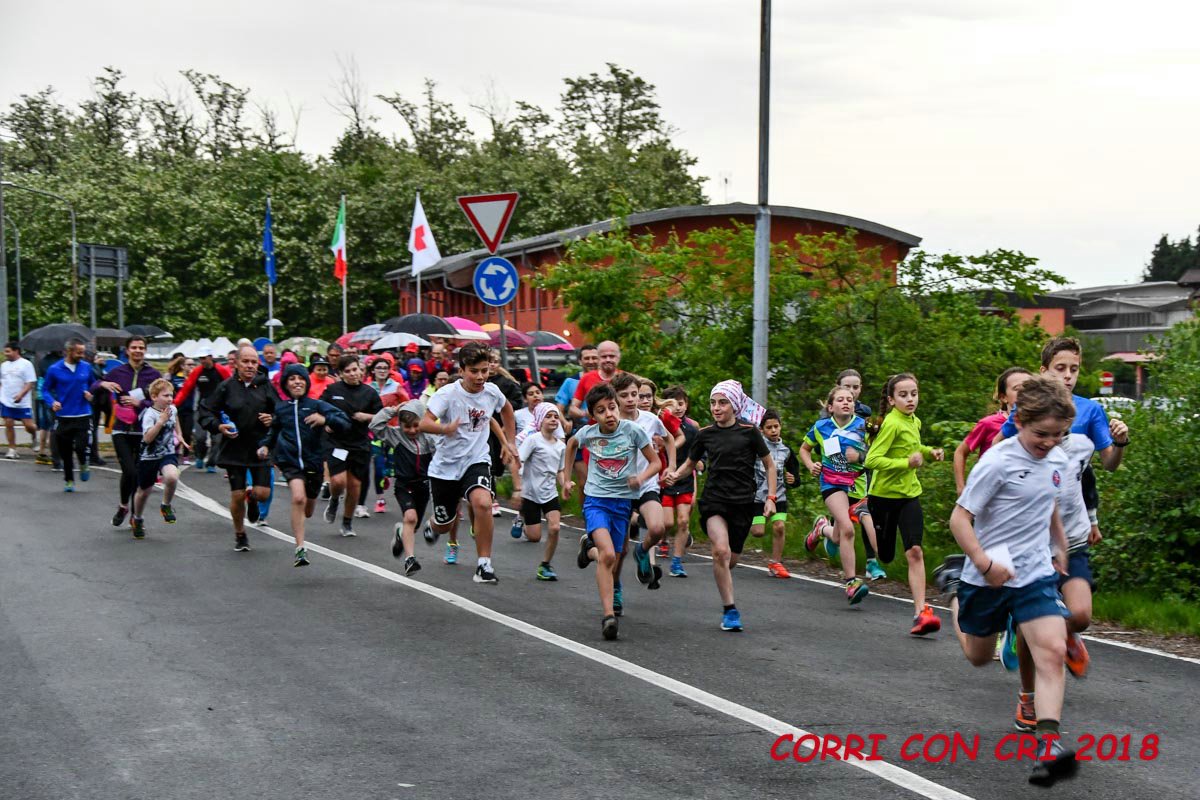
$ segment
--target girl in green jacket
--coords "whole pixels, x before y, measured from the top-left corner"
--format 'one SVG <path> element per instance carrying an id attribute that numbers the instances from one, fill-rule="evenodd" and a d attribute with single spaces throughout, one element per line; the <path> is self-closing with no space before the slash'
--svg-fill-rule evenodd
<path id="1" fill-rule="evenodd" d="M 897 531 L 902 540 L 908 564 L 908 578 L 916 612 L 910 633 L 917 636 L 940 630 L 940 620 L 925 600 L 926 579 L 922 548 L 923 536 L 923 513 L 919 498 L 922 488 L 916 472 L 928 459 L 944 460 L 944 450 L 921 445 L 921 422 L 915 415 L 918 402 L 918 384 L 915 375 L 902 373 L 890 377 L 885 385 L 879 408 L 882 416 L 867 453 L 865 467 L 873 472 L 868 494 L 870 511 L 875 523 L 879 559 L 888 564 L 894 559 Z"/>

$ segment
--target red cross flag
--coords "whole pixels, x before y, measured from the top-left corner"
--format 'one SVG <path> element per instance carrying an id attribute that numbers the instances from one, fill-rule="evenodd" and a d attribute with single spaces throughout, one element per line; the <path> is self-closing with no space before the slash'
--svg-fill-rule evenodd
<path id="1" fill-rule="evenodd" d="M 417 275 L 440 261 L 441 255 L 429 225 L 418 194 L 415 201 L 414 213 L 408 248 L 412 256 L 412 274 Z"/>

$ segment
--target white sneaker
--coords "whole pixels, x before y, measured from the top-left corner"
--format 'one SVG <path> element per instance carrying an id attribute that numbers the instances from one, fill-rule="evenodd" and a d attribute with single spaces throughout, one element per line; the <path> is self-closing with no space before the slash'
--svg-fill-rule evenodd
<path id="1" fill-rule="evenodd" d="M 499 502 L 493 502 L 492 507 L 492 516 L 497 517 L 501 516 L 501 508 Z"/>
<path id="2" fill-rule="evenodd" d="M 354 512 L 354 518 L 370 518 L 370 513 L 365 506 L 361 505 L 356 505 Z"/>
<path id="3" fill-rule="evenodd" d="M 7 452 L 5 457 L 6 459 L 15 460 L 19 458 L 17 451 L 15 449 L 9 448 Z"/>

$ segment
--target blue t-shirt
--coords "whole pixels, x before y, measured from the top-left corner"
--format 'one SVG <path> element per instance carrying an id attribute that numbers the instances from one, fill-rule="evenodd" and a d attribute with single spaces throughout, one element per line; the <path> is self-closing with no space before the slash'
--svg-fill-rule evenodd
<path id="1" fill-rule="evenodd" d="M 821 492 L 836 489 L 845 490 L 851 497 L 860 498 L 865 494 L 866 423 L 863 418 L 856 415 L 843 427 L 839 427 L 832 417 L 818 420 L 807 433 L 805 440 L 819 458 L 821 473 L 819 479 Z M 854 464 L 847 460 L 846 453 L 851 449 L 857 451 L 859 458 Z M 836 453 L 830 444 L 830 452 L 826 452 L 826 442 L 837 438 Z"/>
<path id="2" fill-rule="evenodd" d="M 1108 416 L 1103 407 L 1093 400 L 1077 395 L 1071 395 L 1077 412 L 1071 428 L 1071 432 L 1085 435 L 1093 442 L 1096 452 L 1102 451 L 1113 445 Z M 1015 408 L 1000 430 L 1004 438 L 1011 438 L 1017 434 L 1017 429 L 1013 419 Z"/>
<path id="3" fill-rule="evenodd" d="M 615 431 L 610 434 L 603 433 L 598 423 L 585 426 L 577 435 L 579 446 L 589 451 L 588 469 L 584 492 L 589 497 L 602 498 L 635 499 L 640 496 L 642 489 L 629 487 L 628 479 L 638 474 L 637 457 L 641 450 L 650 443 L 649 435 L 633 421 L 621 419 Z"/>
<path id="4" fill-rule="evenodd" d="M 577 377 L 570 377 L 565 380 L 556 395 L 554 401 L 565 408 L 569 408 L 579 381 Z M 586 404 L 582 406 L 586 411 Z"/>

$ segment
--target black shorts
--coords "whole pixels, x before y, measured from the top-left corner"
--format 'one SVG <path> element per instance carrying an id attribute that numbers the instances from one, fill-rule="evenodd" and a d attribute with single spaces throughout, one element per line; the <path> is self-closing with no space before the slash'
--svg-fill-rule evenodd
<path id="1" fill-rule="evenodd" d="M 729 503 L 707 500 L 702 497 L 698 504 L 701 530 L 707 535 L 707 523 L 710 518 L 717 516 L 725 520 L 728 531 L 730 548 L 733 553 L 741 554 L 746 540 L 748 538 L 753 518 L 757 513 L 761 513 L 761 505 L 753 502 L 743 503 Z"/>
<path id="2" fill-rule="evenodd" d="M 223 467 L 228 470 L 229 482 L 231 492 L 245 491 L 248 485 L 247 474 L 249 472 L 249 484 L 255 487 L 269 488 L 271 484 L 271 470 L 270 465 L 264 462 L 262 465 L 249 467 L 243 466 L 235 466 Z"/>
<path id="3" fill-rule="evenodd" d="M 418 521 L 423 518 L 430 498 L 430 489 L 428 481 L 419 481 L 409 484 L 397 481 L 394 488 L 394 494 L 402 514 L 406 513 L 410 509 L 415 511 Z"/>
<path id="4" fill-rule="evenodd" d="M 661 504 L 661 493 L 657 490 L 652 491 L 647 491 L 641 494 L 637 500 L 632 504 L 635 511 L 640 511 L 641 506 L 649 502 L 657 502 Z"/>
<path id="5" fill-rule="evenodd" d="M 528 498 L 522 498 L 520 510 L 521 517 L 525 525 L 536 525 L 541 523 L 543 516 L 547 516 L 551 512 L 561 512 L 560 499 L 556 496 L 544 504 Z"/>
<path id="6" fill-rule="evenodd" d="M 162 468 L 169 465 L 177 466 L 178 460 L 176 454 L 171 454 L 159 459 L 137 461 L 137 488 L 142 489 L 147 489 L 154 486 Z"/>
<path id="7" fill-rule="evenodd" d="M 430 491 L 433 503 L 433 521 L 439 525 L 446 525 L 454 520 L 460 500 L 468 500 L 471 493 L 477 489 L 485 489 L 494 499 L 493 479 L 490 462 L 481 462 L 469 466 L 460 479 L 452 480 L 429 477 Z"/>
<path id="8" fill-rule="evenodd" d="M 303 481 L 306 498 L 311 501 L 317 499 L 323 482 L 323 475 L 321 470 L 303 470 L 293 465 L 282 465 L 276 464 L 277 468 L 286 482 L 298 479 Z"/>
<path id="9" fill-rule="evenodd" d="M 1067 575 L 1057 575 L 1059 590 L 1068 582 L 1075 579 L 1082 579 L 1086 581 L 1091 589 L 1095 590 L 1095 581 L 1090 565 L 1090 551 L 1089 546 L 1085 545 L 1076 550 L 1069 551 Z"/>
<path id="10" fill-rule="evenodd" d="M 898 531 L 905 551 L 923 544 L 923 512 L 919 498 L 885 498 L 871 495 L 868 500 L 871 515 L 875 524 L 877 544 L 877 556 L 885 563 L 890 563 L 895 555 L 896 538 Z"/>
<path id="11" fill-rule="evenodd" d="M 345 459 L 334 458 L 332 448 L 326 462 L 330 477 L 347 471 L 361 483 L 369 482 L 369 475 L 370 465 L 373 457 L 370 450 L 349 450 Z"/>

